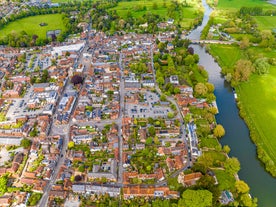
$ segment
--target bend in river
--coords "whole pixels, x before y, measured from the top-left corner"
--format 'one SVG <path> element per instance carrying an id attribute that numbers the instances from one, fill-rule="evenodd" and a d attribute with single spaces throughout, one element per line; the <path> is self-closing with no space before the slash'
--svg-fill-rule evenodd
<path id="1" fill-rule="evenodd" d="M 249 185 L 251 190 L 250 191 L 251 195 L 258 198 L 258 205 L 264 207 L 272 207 L 276 206 L 276 198 L 275 194 L 276 184 L 276 179 L 266 172 L 262 165 L 256 156 L 256 148 L 249 135 L 249 131 L 244 121 L 240 118 L 231 86 L 226 82 L 220 73 L 221 69 L 212 56 L 205 52 L 205 49 L 198 45 L 192 45 L 196 54 L 200 56 L 199 64 L 203 66 L 209 72 L 209 81 L 215 85 L 215 94 L 217 98 L 217 103 L 220 113 L 216 116 L 217 122 L 223 125 L 226 131 L 225 137 L 220 141 L 222 145 L 229 145 L 231 149 L 230 155 L 238 158 L 241 164 L 241 169 L 239 172 L 240 179 L 245 180 Z M 192 31 L 187 37 L 191 40 L 200 40 L 200 35 L 202 30 L 209 20 L 209 16 L 212 10 L 206 3 L 206 0 L 201 1 L 205 9 L 204 18 L 202 24 Z"/>

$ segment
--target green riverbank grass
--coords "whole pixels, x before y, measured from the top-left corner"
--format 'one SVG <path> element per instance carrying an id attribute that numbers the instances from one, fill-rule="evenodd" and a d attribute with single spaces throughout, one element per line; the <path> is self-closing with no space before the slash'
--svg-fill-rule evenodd
<path id="1" fill-rule="evenodd" d="M 46 38 L 46 32 L 49 30 L 54 30 L 59 29 L 64 30 L 65 28 L 62 21 L 62 15 L 60 14 L 50 14 L 48 15 L 41 15 L 23 18 L 10 23 L 2 29 L 0 31 L 0 38 L 4 37 L 9 34 L 13 32 L 20 33 L 21 31 L 25 31 L 28 35 L 33 35 L 35 34 L 42 38 Z M 43 22 L 49 24 L 45 26 L 41 26 L 38 24 L 43 23 Z"/>
<path id="2" fill-rule="evenodd" d="M 244 55 L 238 46 L 230 45 L 219 45 L 213 44 L 211 45 L 210 46 L 210 52 L 215 59 L 217 60 L 219 64 L 225 72 L 232 72 L 234 66 L 237 60 L 238 61 L 240 59 L 245 58 Z"/>

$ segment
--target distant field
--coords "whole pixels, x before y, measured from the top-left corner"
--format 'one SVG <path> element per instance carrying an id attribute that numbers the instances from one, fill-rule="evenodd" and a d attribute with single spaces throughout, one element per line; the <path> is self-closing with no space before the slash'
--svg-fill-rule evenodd
<path id="1" fill-rule="evenodd" d="M 118 14 L 121 18 L 126 18 L 129 11 L 131 11 L 131 13 L 135 18 L 141 17 L 148 12 L 150 12 L 154 14 L 157 14 L 166 19 L 168 18 L 167 13 L 167 8 L 170 4 L 170 1 L 158 0 L 144 1 L 146 0 L 135 0 L 133 1 L 122 1 L 117 4 L 119 5 L 115 7 L 110 9 L 111 10 L 116 10 Z M 198 4 L 196 0 L 189 0 L 187 1 L 191 7 L 187 7 L 182 10 L 183 20 L 180 24 L 184 27 L 189 27 L 190 25 L 198 15 L 197 16 L 198 9 L 200 5 Z M 146 7 L 146 10 L 142 11 L 135 11 L 135 7 L 136 7 L 139 6 Z M 154 2 L 155 3 L 157 4 L 157 8 L 155 10 L 153 7 Z M 166 6 L 164 6 L 164 1 L 165 3 Z"/>
<path id="2" fill-rule="evenodd" d="M 275 29 L 276 27 L 276 16 L 259 16 L 255 17 L 255 18 L 257 22 L 258 26 L 258 28 L 261 30 L 268 30 Z"/>
<path id="3" fill-rule="evenodd" d="M 276 100 L 276 67 L 270 68 L 270 73 L 261 77 L 257 75 L 253 75 L 248 82 L 244 83 L 239 86 L 237 91 L 239 95 L 239 99 L 242 105 L 246 112 L 246 116 L 253 124 L 260 137 L 260 142 L 263 148 L 268 154 L 272 160 L 276 163 L 276 136 L 275 132 L 276 124 L 276 110 L 275 106 Z"/>
<path id="4" fill-rule="evenodd" d="M 62 21 L 62 15 L 60 14 L 50 14 L 48 15 L 41 15 L 29 17 L 14 21 L 9 24 L 2 29 L 0 31 L 0 38 L 5 36 L 9 34 L 14 31 L 14 32 L 19 33 L 24 30 L 28 35 L 32 35 L 35 34 L 42 38 L 46 38 L 46 32 L 49 30 L 54 30 L 59 29 L 64 30 L 65 28 Z M 46 26 L 40 26 L 39 24 L 43 22 L 49 24 Z"/>
<path id="5" fill-rule="evenodd" d="M 271 4 L 267 3 L 262 0 L 219 0 L 218 3 L 218 8 L 221 9 L 228 9 L 232 10 L 239 9 L 244 6 L 249 7 L 261 6 L 262 7 L 265 9 L 269 9 L 273 8 L 275 9 L 276 7 Z"/>

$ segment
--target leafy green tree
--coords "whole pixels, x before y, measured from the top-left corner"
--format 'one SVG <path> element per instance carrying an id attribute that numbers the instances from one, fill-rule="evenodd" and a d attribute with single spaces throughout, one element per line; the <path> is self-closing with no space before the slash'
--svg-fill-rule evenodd
<path id="1" fill-rule="evenodd" d="M 40 193 L 32 193 L 32 194 L 29 198 L 28 203 L 30 206 L 34 206 L 38 203 L 42 196 L 42 194 Z"/>
<path id="2" fill-rule="evenodd" d="M 168 118 L 169 119 L 175 118 L 174 117 L 174 113 L 172 112 L 168 112 L 167 116 Z"/>
<path id="3" fill-rule="evenodd" d="M 7 192 L 8 177 L 8 174 L 4 174 L 6 175 L 2 175 L 0 178 L 0 195 L 2 195 Z"/>
<path id="4" fill-rule="evenodd" d="M 261 58 L 257 59 L 254 63 L 255 70 L 257 74 L 261 75 L 266 74 L 269 72 L 270 64 L 269 64 L 267 59 L 265 58 Z"/>
<path id="5" fill-rule="evenodd" d="M 254 72 L 254 68 L 251 61 L 249 60 L 245 60 L 241 59 L 240 61 L 239 59 L 235 65 L 234 70 L 233 79 L 238 82 L 243 81 L 247 81 L 249 78 L 252 72 Z"/>
<path id="6" fill-rule="evenodd" d="M 243 37 L 241 41 L 240 42 L 240 49 L 245 49 L 249 47 L 249 41 L 248 37 Z"/>
<path id="7" fill-rule="evenodd" d="M 218 124 L 215 128 L 213 132 L 214 136 L 218 138 L 220 138 L 224 136 L 225 135 L 225 131 L 222 125 Z"/>
<path id="8" fill-rule="evenodd" d="M 225 161 L 224 166 L 226 172 L 233 175 L 233 174 L 237 173 L 240 169 L 240 163 L 237 158 L 233 157 L 234 158 L 230 158 Z"/>
<path id="9" fill-rule="evenodd" d="M 68 149 L 72 149 L 75 145 L 76 144 L 72 141 L 71 140 L 68 144 Z"/>
<path id="10" fill-rule="evenodd" d="M 205 83 L 206 88 L 207 87 L 209 93 L 213 93 L 215 89 L 215 88 L 214 84 L 207 82 L 208 83 Z"/>
<path id="11" fill-rule="evenodd" d="M 79 172 L 84 172 L 85 170 L 85 166 L 84 165 L 80 165 L 78 169 Z"/>
<path id="12" fill-rule="evenodd" d="M 247 194 L 243 194 L 240 196 L 240 200 L 243 207 L 244 206 L 251 207 L 253 203 L 252 204 L 252 200 L 249 195 L 250 194 L 245 193 Z"/>
<path id="13" fill-rule="evenodd" d="M 146 139 L 146 145 L 151 145 L 153 141 L 152 137 L 150 137 Z"/>
<path id="14" fill-rule="evenodd" d="M 194 89 L 195 91 L 195 95 L 198 96 L 205 96 L 207 94 L 208 90 L 207 86 L 203 83 L 197 83 Z"/>
<path id="15" fill-rule="evenodd" d="M 272 33 L 271 30 L 265 30 L 261 31 L 261 34 L 262 40 L 260 44 L 261 47 L 273 47 L 273 46 L 275 42 L 275 38 Z"/>
<path id="16" fill-rule="evenodd" d="M 223 151 L 227 154 L 229 154 L 229 153 L 231 150 L 229 146 L 228 145 L 224 145 L 223 147 Z"/>
<path id="17" fill-rule="evenodd" d="M 242 180 L 237 180 L 235 184 L 236 189 L 238 193 L 245 194 L 243 193 L 248 193 L 250 189 L 248 185 Z"/>
<path id="18" fill-rule="evenodd" d="M 213 197 L 211 192 L 207 190 L 191 190 L 189 189 L 185 191 L 184 192 L 181 199 L 179 199 L 178 206 L 181 207 L 205 207 L 212 206 L 212 199 Z"/>
<path id="19" fill-rule="evenodd" d="M 155 128 L 154 126 L 150 126 L 149 128 L 148 126 L 148 132 L 150 136 L 154 137 L 156 133 Z"/>
<path id="20" fill-rule="evenodd" d="M 184 60 L 186 66 L 189 66 L 194 64 L 195 62 L 193 55 L 188 55 Z"/>
<path id="21" fill-rule="evenodd" d="M 21 146 L 25 149 L 29 148 L 31 145 L 31 141 L 28 139 L 25 138 L 21 140 L 20 145 Z"/>

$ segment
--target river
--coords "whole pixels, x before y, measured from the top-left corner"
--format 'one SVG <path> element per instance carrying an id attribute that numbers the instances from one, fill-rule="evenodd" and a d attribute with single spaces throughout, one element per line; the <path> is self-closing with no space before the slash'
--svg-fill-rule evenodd
<path id="1" fill-rule="evenodd" d="M 256 156 L 256 149 L 255 144 L 250 140 L 249 131 L 244 121 L 239 116 L 238 111 L 231 86 L 223 78 L 220 73 L 221 69 L 217 63 L 214 60 L 212 56 L 205 52 L 205 49 L 198 45 L 192 45 L 196 54 L 200 56 L 199 64 L 205 67 L 209 74 L 209 81 L 215 85 L 215 94 L 217 98 L 217 102 L 219 113 L 216 117 L 217 122 L 225 127 L 226 134 L 220 141 L 222 145 L 229 145 L 231 149 L 230 156 L 237 157 L 241 164 L 241 169 L 238 174 L 240 179 L 246 181 L 250 187 L 250 191 L 251 195 L 258 198 L 258 206 L 265 207 L 276 207 L 276 179 L 266 172 L 262 165 Z M 199 40 L 201 31 L 209 20 L 209 16 L 212 11 L 206 3 L 206 0 L 201 0 L 205 9 L 204 18 L 202 24 L 192 31 L 188 36 L 189 39 Z"/>

